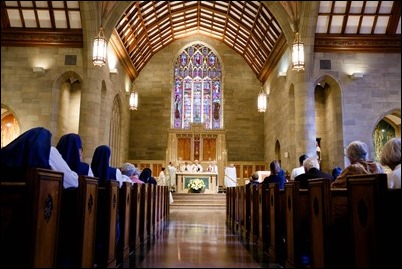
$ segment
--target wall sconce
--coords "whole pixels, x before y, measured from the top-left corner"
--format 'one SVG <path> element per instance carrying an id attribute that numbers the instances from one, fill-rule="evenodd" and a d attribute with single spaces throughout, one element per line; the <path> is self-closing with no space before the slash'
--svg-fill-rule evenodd
<path id="1" fill-rule="evenodd" d="M 364 74 L 362 73 L 353 73 L 351 76 L 352 79 L 364 78 L 363 77 Z"/>
<path id="2" fill-rule="evenodd" d="M 132 110 L 137 110 L 138 104 L 138 92 L 136 91 L 136 87 L 134 83 L 133 84 L 129 99 L 129 109 Z"/>
<path id="3" fill-rule="evenodd" d="M 285 77 L 286 77 L 286 72 L 279 72 L 278 74 L 278 78 Z"/>
<path id="4" fill-rule="evenodd" d="M 115 68 L 111 69 L 110 69 L 109 73 L 110 71 L 110 74 L 118 74 L 118 70 Z"/>
<path id="5" fill-rule="evenodd" d="M 258 112 L 265 112 L 267 107 L 267 96 L 263 90 L 263 87 L 261 87 L 260 93 L 258 95 L 257 106 L 258 104 Z"/>
<path id="6" fill-rule="evenodd" d="M 33 73 L 43 73 L 41 74 L 45 73 L 46 70 L 42 67 L 33 67 Z"/>

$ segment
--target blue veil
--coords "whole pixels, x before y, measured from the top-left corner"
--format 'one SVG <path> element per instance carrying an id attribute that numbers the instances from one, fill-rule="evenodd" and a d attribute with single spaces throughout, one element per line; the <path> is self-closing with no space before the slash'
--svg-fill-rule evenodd
<path id="1" fill-rule="evenodd" d="M 56 147 L 62 156 L 69 166 L 71 170 L 75 171 L 79 175 L 88 175 L 89 165 L 85 163 L 80 161 L 80 149 L 82 149 L 82 141 L 79 135 L 74 133 L 70 133 L 62 136 L 59 141 Z"/>

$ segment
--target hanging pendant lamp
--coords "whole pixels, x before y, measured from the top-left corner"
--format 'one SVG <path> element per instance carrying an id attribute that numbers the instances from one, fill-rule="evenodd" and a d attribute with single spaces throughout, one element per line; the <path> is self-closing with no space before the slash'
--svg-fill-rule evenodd
<path id="1" fill-rule="evenodd" d="M 107 42 L 102 25 L 103 3 L 103 1 L 101 1 L 101 11 L 99 12 L 100 16 L 100 27 L 98 35 L 94 38 L 93 48 L 93 52 L 92 61 L 95 66 L 100 66 L 100 67 L 106 64 L 107 50 Z"/>

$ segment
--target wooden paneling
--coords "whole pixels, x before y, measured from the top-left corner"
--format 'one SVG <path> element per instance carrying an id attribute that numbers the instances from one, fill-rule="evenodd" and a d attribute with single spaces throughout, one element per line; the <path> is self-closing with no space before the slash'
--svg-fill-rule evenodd
<path id="1" fill-rule="evenodd" d="M 203 160 L 206 161 L 212 160 L 216 160 L 216 139 L 214 138 L 204 138 L 203 141 Z"/>
<path id="2" fill-rule="evenodd" d="M 191 154 L 191 138 L 178 138 L 178 151 L 177 149 L 178 154 L 177 154 L 179 158 L 180 158 L 183 160 L 190 160 Z"/>

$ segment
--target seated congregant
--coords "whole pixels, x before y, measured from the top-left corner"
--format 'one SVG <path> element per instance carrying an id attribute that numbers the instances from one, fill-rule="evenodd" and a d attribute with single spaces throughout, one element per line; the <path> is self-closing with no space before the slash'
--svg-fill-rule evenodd
<path id="1" fill-rule="evenodd" d="M 143 169 L 139 177 L 139 179 L 145 183 L 147 183 L 157 185 L 157 181 L 156 180 L 152 175 L 152 170 L 149 168 L 147 167 Z"/>
<path id="2" fill-rule="evenodd" d="M 78 188 L 78 176 L 76 172 L 72 171 L 57 149 L 51 145 L 51 139 L 52 135 L 50 131 L 42 127 L 37 127 L 29 130 L 20 135 L 6 146 L 1 149 L 1 164 L 2 178 L 8 180 L 20 180 L 26 177 L 27 170 L 30 168 L 39 168 L 50 169 L 64 173 L 63 186 L 65 188 Z"/>
<path id="3" fill-rule="evenodd" d="M 401 189 L 401 138 L 392 138 L 385 144 L 382 150 L 380 160 L 381 164 L 389 167 L 392 171 L 387 174 L 388 188 L 396 188 Z"/>
<path id="4" fill-rule="evenodd" d="M 295 177 L 295 181 L 299 181 L 300 183 L 300 188 L 305 189 L 309 188 L 308 187 L 308 180 L 311 179 L 323 178 L 332 180 L 333 179 L 332 175 L 320 171 L 320 166 L 319 161 L 317 156 L 312 156 L 314 157 L 309 157 L 305 160 L 303 161 L 303 165 L 305 169 L 305 173 L 299 175 Z"/>
<path id="5" fill-rule="evenodd" d="M 123 182 L 121 173 L 120 169 L 110 166 L 111 150 L 109 146 L 105 145 L 101 145 L 96 148 L 94 152 L 91 164 L 91 168 L 94 174 L 94 176 L 99 178 L 99 185 L 104 187 L 105 181 L 112 180 L 117 180 L 119 183 L 119 187 L 122 187 L 122 182 Z"/>
<path id="6" fill-rule="evenodd" d="M 88 163 L 83 162 L 83 155 L 82 157 L 83 150 L 82 145 L 82 141 L 79 135 L 74 133 L 64 134 L 60 139 L 56 147 L 60 153 L 71 169 L 79 175 L 85 175 L 93 177 L 94 176 L 91 168 Z"/>
<path id="7" fill-rule="evenodd" d="M 369 151 L 366 143 L 359 141 L 353 141 L 346 147 L 346 155 L 350 162 L 350 165 L 346 167 L 336 179 L 331 183 L 331 187 L 336 188 L 347 188 L 347 183 L 346 179 L 347 175 L 365 174 L 369 174 L 384 173 L 382 166 L 378 163 L 374 161 L 368 159 L 368 155 Z"/>
<path id="8" fill-rule="evenodd" d="M 286 178 L 285 174 L 283 170 L 280 166 L 279 161 L 275 160 L 273 160 L 270 164 L 270 174 L 269 176 L 264 178 L 263 183 L 264 184 L 265 184 L 267 189 L 269 188 L 269 184 L 272 183 L 278 183 L 279 185 L 279 189 L 284 189 L 285 181 L 286 183 Z"/>

